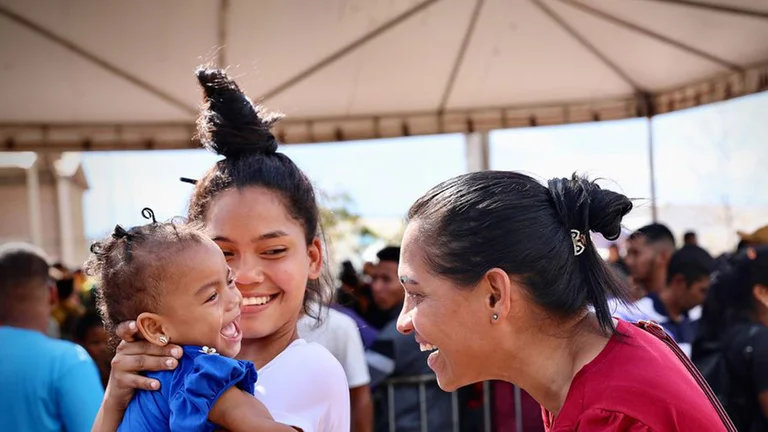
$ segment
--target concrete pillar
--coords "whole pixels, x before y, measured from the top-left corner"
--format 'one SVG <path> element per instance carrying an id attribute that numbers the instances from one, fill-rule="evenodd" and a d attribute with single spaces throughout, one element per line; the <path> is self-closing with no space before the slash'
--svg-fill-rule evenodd
<path id="1" fill-rule="evenodd" d="M 30 226 L 30 236 L 32 244 L 43 249 L 43 241 L 41 211 L 40 190 L 38 164 L 36 159 L 25 169 L 26 175 L 26 183 L 28 207 Z"/>
<path id="2" fill-rule="evenodd" d="M 60 175 L 57 171 L 56 176 L 56 181 L 58 208 L 60 251 L 60 261 L 69 266 L 74 264 L 74 238 L 71 203 L 71 190 L 70 179 Z"/>
<path id="3" fill-rule="evenodd" d="M 466 150 L 467 172 L 481 171 L 490 169 L 489 136 L 487 132 L 473 132 L 465 135 L 466 139 Z"/>

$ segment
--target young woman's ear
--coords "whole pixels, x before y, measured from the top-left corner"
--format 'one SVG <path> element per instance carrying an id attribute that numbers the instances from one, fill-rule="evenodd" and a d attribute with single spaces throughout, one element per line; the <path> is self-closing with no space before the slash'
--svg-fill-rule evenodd
<path id="1" fill-rule="evenodd" d="M 319 238 L 315 238 L 312 242 L 308 247 L 308 254 L 310 267 L 309 270 L 309 280 L 315 280 L 319 278 L 322 272 L 323 259 L 322 252 L 322 244 Z"/>

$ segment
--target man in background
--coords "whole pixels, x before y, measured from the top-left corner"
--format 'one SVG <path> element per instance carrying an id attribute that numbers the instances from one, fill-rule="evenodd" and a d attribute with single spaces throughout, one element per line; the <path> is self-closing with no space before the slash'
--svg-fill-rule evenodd
<path id="1" fill-rule="evenodd" d="M 639 318 L 655 321 L 663 327 L 675 340 L 684 352 L 690 357 L 692 344 L 698 333 L 698 324 L 702 314 L 702 305 L 709 290 L 711 275 L 715 268 L 715 260 L 703 249 L 694 245 L 687 245 L 674 253 L 669 263 L 667 282 L 664 288 L 657 292 L 652 292 L 635 304 Z"/>
<path id="2" fill-rule="evenodd" d="M 93 361 L 83 348 L 71 342 L 53 339 L 46 335 L 56 288 L 49 275 L 49 265 L 43 253 L 30 245 L 16 243 L 0 246 L 0 341 L 0 409 L 0 423 L 2 430 L 15 431 L 56 432 L 89 432 L 103 398 L 103 390 L 98 371 Z"/>
<path id="3" fill-rule="evenodd" d="M 635 285 L 632 300 L 637 300 L 650 293 L 656 293 L 660 291 L 666 286 L 668 264 L 675 250 L 675 239 L 671 231 L 664 224 L 654 223 L 643 227 L 634 232 L 628 240 L 628 246 L 625 261 L 631 277 Z"/>
<path id="4" fill-rule="evenodd" d="M 618 271 L 625 277 L 628 275 L 628 269 L 624 259 L 621 255 L 619 247 L 616 243 L 611 243 L 608 248 L 609 255 L 608 256 L 607 261 L 612 268 Z"/>
<path id="5" fill-rule="evenodd" d="M 376 340 L 367 354 L 372 380 L 372 387 L 381 386 L 387 378 L 420 379 L 434 377 L 434 372 L 427 366 L 427 358 L 430 353 L 421 351 L 413 333 L 406 335 L 400 333 L 397 329 L 397 320 L 406 297 L 398 276 L 398 267 L 400 255 L 400 247 L 389 246 L 383 249 L 377 255 L 379 261 L 375 268 L 372 280 L 372 292 L 374 300 L 380 309 L 388 313 L 388 322 L 381 330 Z M 380 393 L 375 405 L 375 432 L 387 432 L 391 430 L 389 422 L 391 411 L 395 422 L 394 430 L 401 432 L 442 432 L 451 430 L 451 394 L 442 391 L 434 379 L 426 379 L 423 384 L 424 388 L 423 398 L 428 429 L 422 429 L 421 420 L 421 398 L 418 382 L 393 384 L 394 406 L 390 406 L 386 391 Z"/>
<path id="6" fill-rule="evenodd" d="M 96 364 L 100 374 L 102 385 L 106 388 L 111 369 L 111 363 L 113 356 L 112 351 L 109 346 L 109 336 L 105 328 L 102 320 L 98 313 L 94 311 L 89 311 L 80 318 L 75 327 L 74 334 L 74 341 L 85 349 Z"/>
<path id="7" fill-rule="evenodd" d="M 716 268 L 721 272 L 726 270 L 731 267 L 732 260 L 745 252 L 748 247 L 755 247 L 768 245 L 768 225 L 762 227 L 751 233 L 740 231 L 736 232 L 739 238 L 739 242 L 734 251 L 725 252 L 716 258 Z"/>
<path id="8" fill-rule="evenodd" d="M 683 241 L 684 245 L 691 245 L 698 246 L 698 242 L 697 235 L 694 231 L 689 231 L 684 234 Z"/>
<path id="9" fill-rule="evenodd" d="M 752 233 L 743 232 L 741 231 L 737 232 L 740 239 L 741 248 L 745 248 L 750 246 L 754 247 L 759 246 L 768 245 L 768 224 L 758 229 Z"/>

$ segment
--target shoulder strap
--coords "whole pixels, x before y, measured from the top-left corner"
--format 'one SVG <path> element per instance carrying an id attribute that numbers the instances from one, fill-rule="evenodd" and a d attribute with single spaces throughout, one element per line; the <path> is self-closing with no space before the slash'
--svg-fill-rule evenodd
<path id="1" fill-rule="evenodd" d="M 718 414 L 727 430 L 730 432 L 738 432 L 725 410 L 704 378 L 686 355 L 682 351 L 677 344 L 664 330 L 661 326 L 656 323 L 651 321 L 641 320 L 634 324 L 636 326 L 654 336 L 668 346 L 686 368 L 703 391 Z"/>

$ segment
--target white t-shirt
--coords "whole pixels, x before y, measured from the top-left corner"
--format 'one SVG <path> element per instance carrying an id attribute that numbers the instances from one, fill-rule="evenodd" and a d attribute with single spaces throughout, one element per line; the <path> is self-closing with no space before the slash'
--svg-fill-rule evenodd
<path id="1" fill-rule="evenodd" d="M 347 380 L 350 388 L 356 388 L 370 383 L 370 376 L 362 340 L 357 324 L 352 318 L 334 309 L 328 309 L 319 326 L 315 319 L 305 315 L 300 318 L 298 325 L 299 336 L 310 342 L 316 342 L 326 348 L 340 363 L 346 374 Z"/>
<path id="2" fill-rule="evenodd" d="M 316 343 L 309 343 L 302 339 L 297 339 L 269 363 L 258 371 L 255 395 L 266 407 L 277 422 L 300 428 L 305 432 L 348 432 L 350 428 L 350 411 L 349 390 L 344 371 L 338 361 L 323 347 Z"/>

